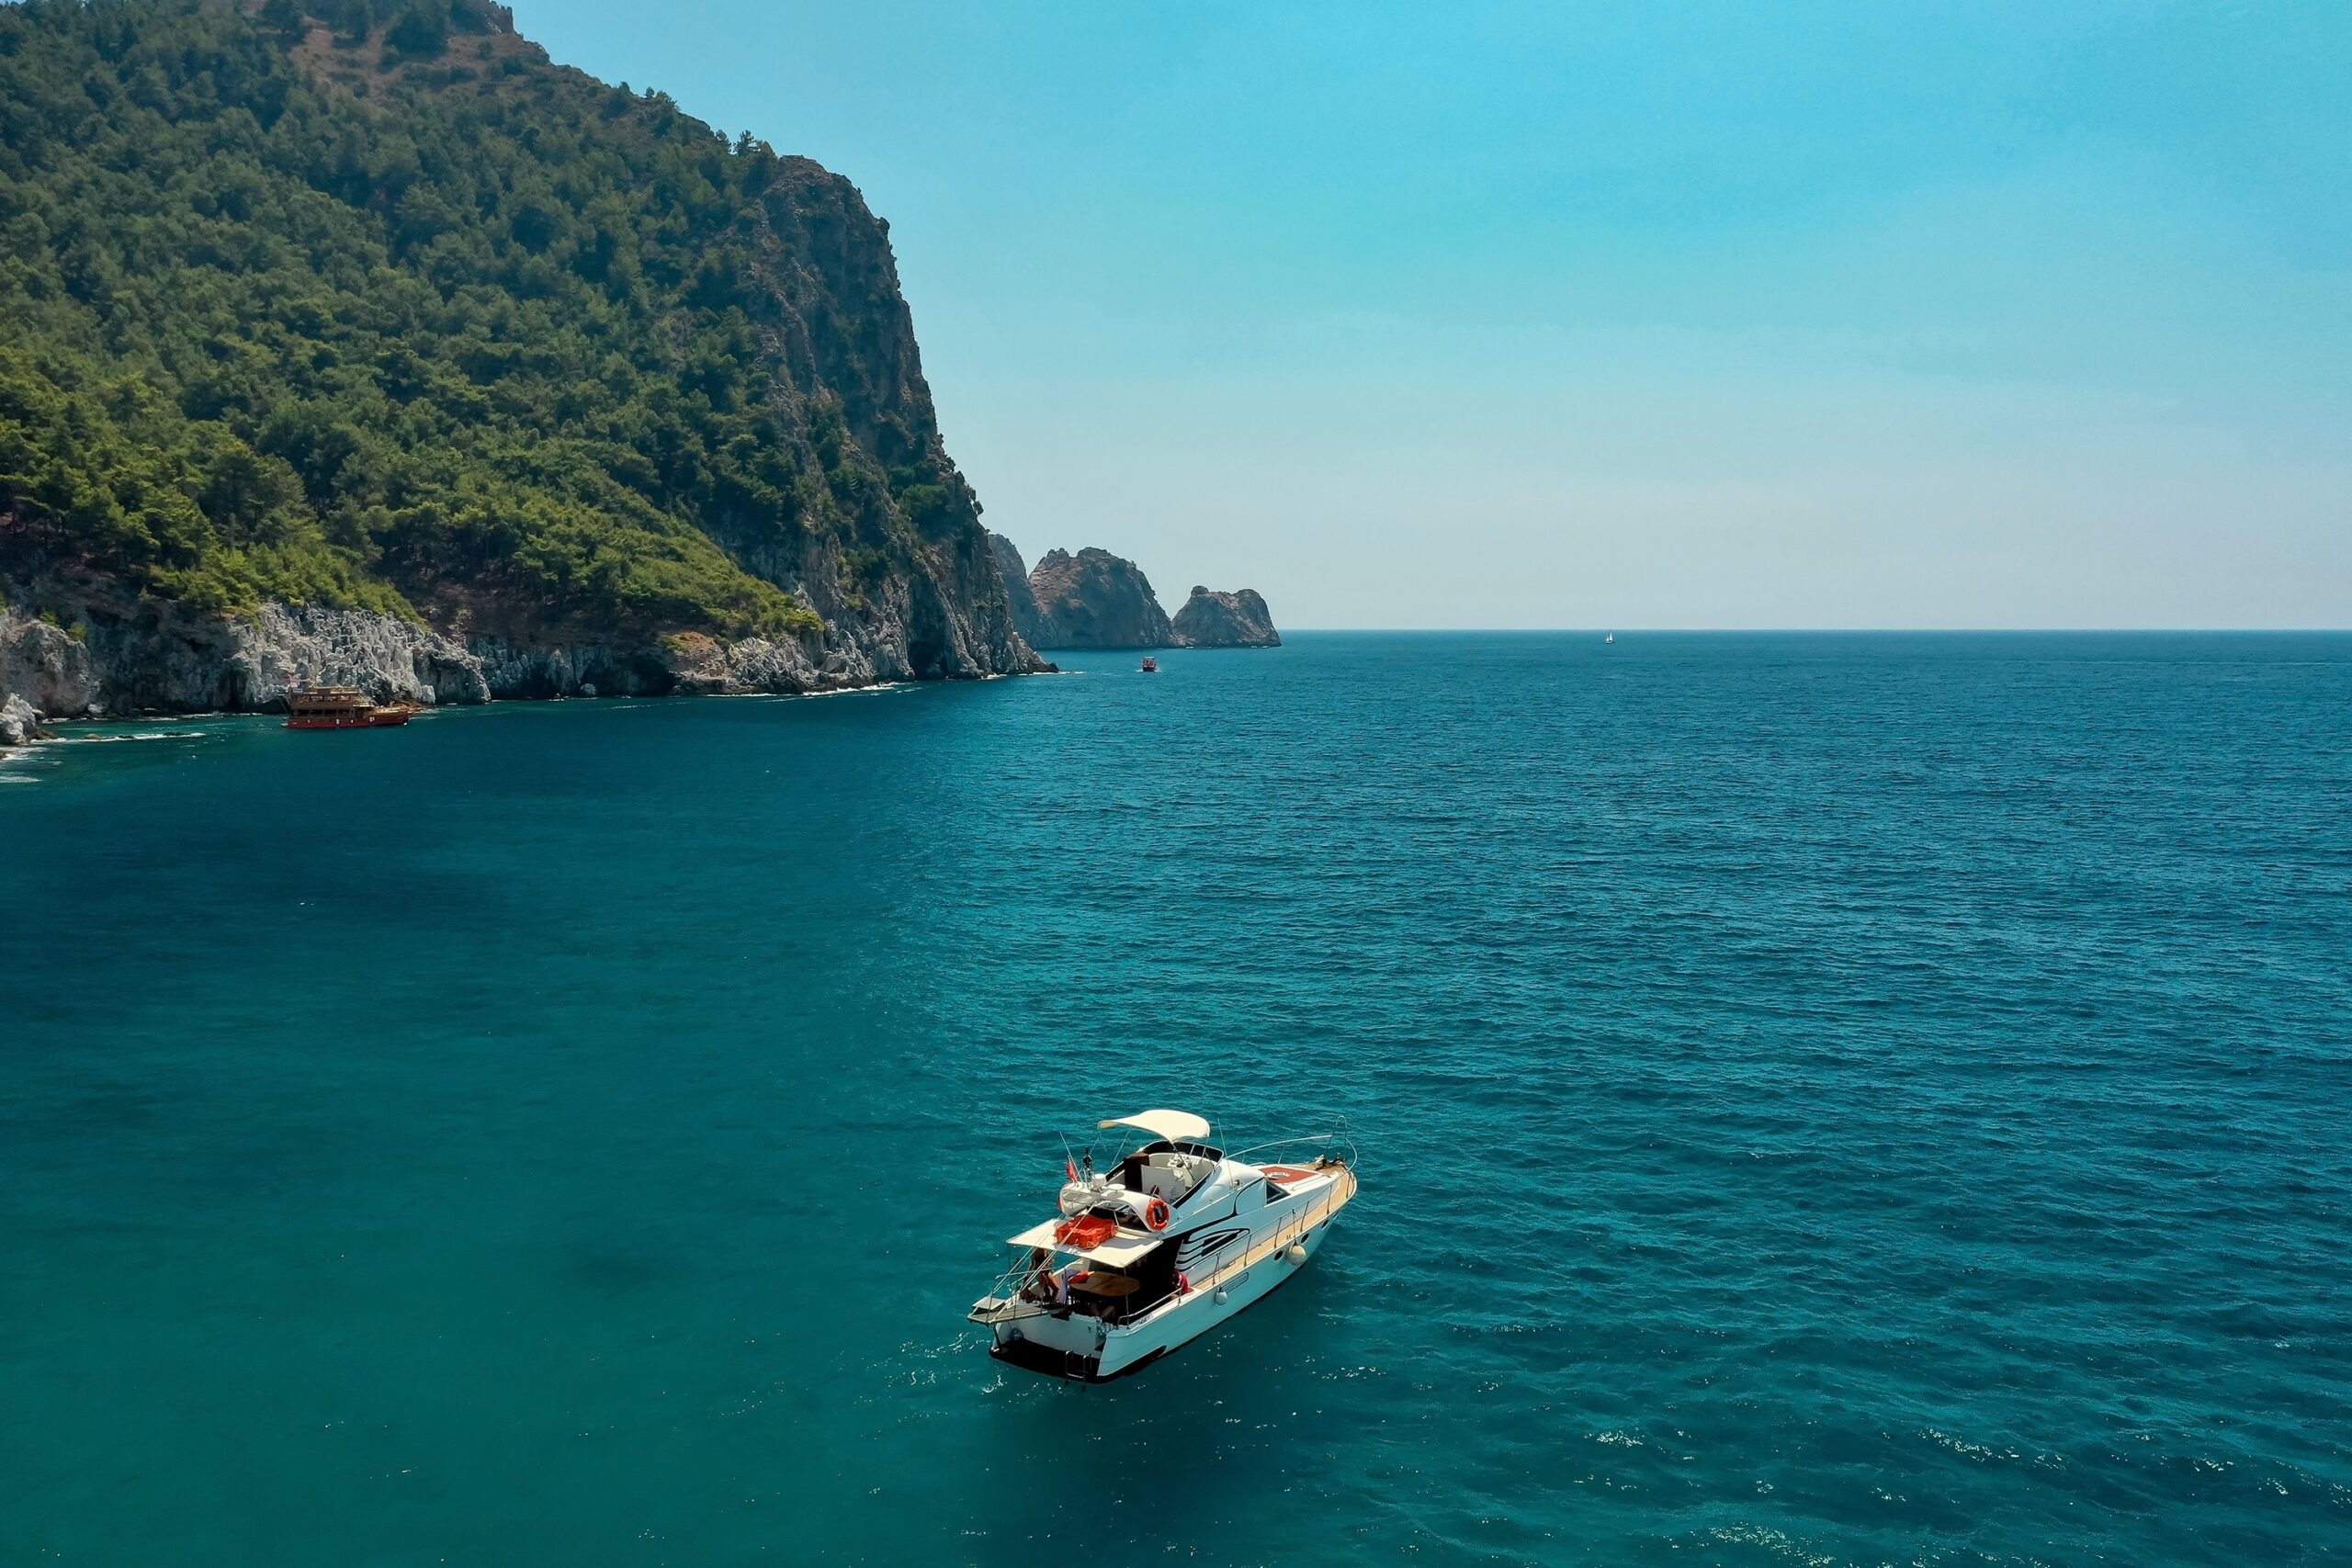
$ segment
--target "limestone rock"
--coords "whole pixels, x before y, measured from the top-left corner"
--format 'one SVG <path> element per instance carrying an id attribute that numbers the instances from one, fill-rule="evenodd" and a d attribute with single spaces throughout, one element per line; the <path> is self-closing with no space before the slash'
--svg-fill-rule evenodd
<path id="1" fill-rule="evenodd" d="M 1264 648 L 1280 646 L 1281 640 L 1263 598 L 1255 590 L 1244 589 L 1235 592 L 1218 592 L 1195 584 L 1189 598 L 1171 621 L 1172 639 L 1178 646 L 1196 648 Z"/>
<path id="2" fill-rule="evenodd" d="M 1038 604 L 1029 580 L 1029 571 L 1014 544 L 1003 536 L 991 532 L 989 536 L 997 567 L 1006 590 L 1015 625 L 1023 637 L 1033 648 L 1045 646 L 1041 639 L 1043 629 Z"/>
<path id="3" fill-rule="evenodd" d="M 1080 649 L 1146 649 L 1170 646 L 1170 625 L 1144 573 L 1133 563 L 1098 547 L 1086 547 L 1074 556 L 1059 548 L 1047 551 L 1027 579 L 1037 606 L 1040 634 L 1035 647 Z"/>
<path id="4" fill-rule="evenodd" d="M 0 604 L 0 732 L 17 745 L 40 722 L 139 712 L 281 711 L 296 683 L 356 685 L 374 701 L 435 705 L 582 695 L 800 694 L 863 686 L 914 676 L 903 656 L 878 667 L 865 640 L 831 625 L 800 638 L 725 641 L 699 633 L 673 634 L 651 648 L 478 637 L 464 642 L 402 619 L 363 611 L 266 603 L 253 620 L 195 617 L 169 602 L 122 598 L 113 583 L 45 579 L 39 587 L 0 580 L 8 595 Z M 1051 671 L 1023 642 L 1017 645 L 1021 669 Z M 37 597 L 55 621 L 33 613 Z"/>
<path id="5" fill-rule="evenodd" d="M 40 715 L 20 694 L 9 694 L 0 703 L 0 745 L 18 746 L 40 736 Z"/>
<path id="6" fill-rule="evenodd" d="M 786 694 L 841 689 L 875 683 L 873 668 L 845 651 L 828 652 L 820 641 L 748 639 L 728 644 L 700 634 L 678 634 L 665 639 L 665 660 L 676 692 L 702 694 Z"/>
<path id="7" fill-rule="evenodd" d="M 165 711 L 279 711 L 295 683 L 356 684 L 377 702 L 481 703 L 492 695 L 481 661 L 460 643 L 411 622 L 366 611 L 266 604 L 252 620 L 198 616 L 170 602 L 134 597 L 104 578 L 82 576 L 0 584 L 8 591 L 0 615 L 0 703 L 15 697 L 50 721 L 151 709 Z"/>
<path id="8" fill-rule="evenodd" d="M 221 672 L 211 681 L 211 707 L 277 712 L 294 684 L 356 684 L 376 702 L 480 704 L 492 695 L 480 660 L 457 641 L 413 623 L 366 611 L 271 604 L 263 605 L 255 622 L 220 622 L 224 652 Z"/>
<path id="9" fill-rule="evenodd" d="M 822 455 L 815 412 L 829 405 L 841 419 L 843 461 L 865 474 L 848 537 L 810 519 L 711 513 L 695 520 L 744 569 L 794 593 L 823 620 L 822 647 L 808 649 L 812 673 L 846 677 L 835 684 L 1039 672 L 1046 667 L 1019 628 L 974 493 L 946 452 L 885 225 L 849 180 L 801 157 L 780 159 L 773 184 L 746 209 L 743 243 L 752 302 L 748 309 L 783 393 L 776 407 L 782 438 L 809 471 L 826 472 L 838 459 Z M 763 680 L 786 680 L 789 657 L 780 651 L 746 656 Z M 527 626 L 509 634 L 517 644 L 560 642 L 549 626 Z M 887 477 L 910 466 L 937 479 L 904 487 Z"/>
<path id="10" fill-rule="evenodd" d="M 0 702 L 51 717 L 81 716 L 97 698 L 89 650 L 81 637 L 27 611 L 0 603 Z M 24 737 L 20 734 L 11 744 L 21 744 Z"/>

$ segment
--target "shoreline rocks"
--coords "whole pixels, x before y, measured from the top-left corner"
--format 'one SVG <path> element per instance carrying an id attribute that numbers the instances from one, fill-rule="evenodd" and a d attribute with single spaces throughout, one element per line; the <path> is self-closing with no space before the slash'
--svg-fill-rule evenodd
<path id="1" fill-rule="evenodd" d="M 492 696 L 481 661 L 458 642 L 413 623 L 365 611 L 266 603 L 252 620 L 200 617 L 174 604 L 143 600 L 118 604 L 103 594 L 67 602 L 41 615 L 14 595 L 0 615 L 0 702 L 17 699 L 49 721 L 140 712 L 282 711 L 296 683 L 356 684 L 376 702 L 480 703 Z"/>
<path id="2" fill-rule="evenodd" d="M 1051 550 L 1027 573 L 1012 541 L 989 534 L 989 563 L 1003 581 L 1009 647 L 976 660 L 946 636 L 936 648 L 902 649 L 874 627 L 833 620 L 800 637 L 728 640 L 698 632 L 672 633 L 646 645 L 537 640 L 526 633 L 462 638 L 401 617 L 360 610 L 267 603 L 250 619 L 199 616 L 176 603 L 130 596 L 119 583 L 76 572 L 0 578 L 0 744 L 19 745 L 40 736 L 44 724 L 143 713 L 282 712 L 296 684 L 351 684 L 377 702 L 439 705 L 590 695 L 800 694 L 925 678 L 976 678 L 1008 664 L 1015 673 L 1056 671 L 1035 649 L 1277 648 L 1282 643 L 1263 598 L 1251 589 L 1222 593 L 1197 585 L 1173 621 L 1165 615 L 1140 568 L 1102 549 Z M 918 616 L 888 616 L 895 632 Z"/>
<path id="3" fill-rule="evenodd" d="M 647 647 L 529 642 L 497 636 L 458 639 L 404 619 L 367 611 L 267 603 L 251 621 L 198 616 L 169 602 L 118 599 L 97 584 L 67 597 L 53 581 L 37 597 L 22 583 L 0 582 L 9 592 L 0 602 L 0 743 L 18 745 L 40 736 L 43 724 L 145 713 L 282 712 L 295 684 L 354 684 L 378 703 L 405 702 L 426 706 L 589 695 L 795 694 L 869 686 L 916 676 L 898 660 L 883 670 L 858 639 L 831 627 L 798 639 L 727 641 L 699 633 L 672 634 Z M 1046 672 L 1056 668 L 1023 647 L 1018 672 Z"/>

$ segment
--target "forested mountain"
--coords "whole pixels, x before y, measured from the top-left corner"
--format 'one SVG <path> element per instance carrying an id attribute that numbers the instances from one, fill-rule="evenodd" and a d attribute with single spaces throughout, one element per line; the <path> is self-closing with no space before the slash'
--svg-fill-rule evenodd
<path id="1" fill-rule="evenodd" d="M 481 0 L 274 0 L 254 13 L 194 0 L 28 0 L 0 14 L 0 570 L 19 624 L 37 615 L 98 658 L 91 689 L 138 685 L 138 649 L 200 623 L 254 625 L 277 604 L 372 612 L 499 657 L 522 687 L 560 689 L 594 667 L 622 689 L 666 689 L 680 649 L 755 642 L 799 649 L 767 686 L 1028 669 L 971 491 L 943 447 L 886 234 L 849 182 L 744 136 L 729 141 L 658 93 L 639 95 L 556 65 Z M 225 673 L 187 704 L 256 705 L 268 682 Z"/>

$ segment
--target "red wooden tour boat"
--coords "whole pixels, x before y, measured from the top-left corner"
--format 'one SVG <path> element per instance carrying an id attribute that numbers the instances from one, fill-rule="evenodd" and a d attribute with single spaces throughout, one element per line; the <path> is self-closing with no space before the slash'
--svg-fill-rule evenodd
<path id="1" fill-rule="evenodd" d="M 404 726 L 417 710 L 412 704 L 375 705 L 355 685 L 322 685 L 297 691 L 289 694 L 286 728 L 320 729 Z"/>

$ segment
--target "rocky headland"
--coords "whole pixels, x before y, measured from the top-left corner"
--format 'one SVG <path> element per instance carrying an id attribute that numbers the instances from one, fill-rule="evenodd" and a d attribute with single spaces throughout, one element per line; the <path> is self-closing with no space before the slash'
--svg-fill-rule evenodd
<path id="1" fill-rule="evenodd" d="M 970 488 L 945 451 L 885 225 L 846 178 L 687 118 L 664 95 L 627 93 L 556 64 L 480 0 L 404 9 L 250 7 L 129 0 L 111 7 L 12 7 L 0 23 L 0 88 L 30 129 L 0 154 L 20 219 L 0 302 L 0 739 L 51 721 L 124 713 L 277 709 L 295 682 L 350 682 L 377 699 L 434 704 L 571 695 L 805 691 L 1043 671 Z"/>

